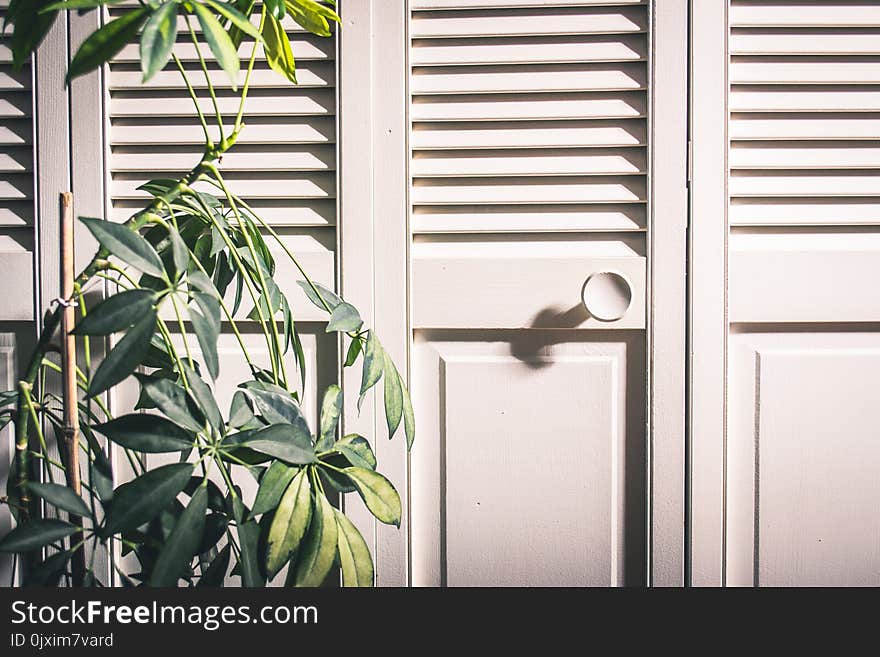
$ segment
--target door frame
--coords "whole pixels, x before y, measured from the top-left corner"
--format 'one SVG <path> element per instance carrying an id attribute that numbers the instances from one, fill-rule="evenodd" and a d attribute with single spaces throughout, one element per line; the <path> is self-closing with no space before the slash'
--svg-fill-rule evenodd
<path id="1" fill-rule="evenodd" d="M 688 0 L 651 0 L 649 126 L 650 189 L 649 200 L 648 261 L 647 388 L 647 547 L 648 586 L 683 586 L 685 579 L 685 527 L 686 281 L 688 202 Z"/>
<path id="2" fill-rule="evenodd" d="M 727 317 L 728 221 L 728 0 L 691 0 L 691 112 L 692 168 L 689 240 L 688 447 L 688 586 L 724 586 L 726 458 L 727 372 L 728 321 Z"/>

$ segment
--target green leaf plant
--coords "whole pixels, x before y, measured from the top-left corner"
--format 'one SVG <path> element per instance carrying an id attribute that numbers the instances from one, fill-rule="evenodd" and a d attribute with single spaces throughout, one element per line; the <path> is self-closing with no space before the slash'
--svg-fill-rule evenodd
<path id="1" fill-rule="evenodd" d="M 141 186 L 152 199 L 122 224 L 84 216 L 80 220 L 100 245 L 96 254 L 75 280 L 73 297 L 63 301 L 77 304 L 76 340 L 83 367 L 78 370 L 82 495 L 55 481 L 68 465 L 58 461 L 47 434 L 63 435 L 62 401 L 47 382 L 63 370 L 48 355 L 57 349 L 62 304 L 46 315 L 35 350 L 27 360 L 16 389 L 0 393 L 0 427 L 14 420 L 16 451 L 5 498 L 17 525 L 0 540 L 0 552 L 19 554 L 23 584 L 102 585 L 94 569 L 95 555 L 103 549 L 123 585 L 166 586 L 266 585 L 277 577 L 290 586 L 319 586 L 335 572 L 344 586 L 372 586 L 375 572 L 368 543 L 336 503 L 342 493 L 357 493 L 379 522 L 400 526 L 402 511 L 399 495 L 390 481 L 377 471 L 377 459 L 367 437 L 344 433 L 343 392 L 336 384 L 325 389 L 316 427 L 307 422 L 296 387 L 306 380 L 306 364 L 292 306 L 275 279 L 276 257 L 290 259 L 302 276 L 299 284 L 310 302 L 327 315 L 326 332 L 338 335 L 346 367 L 362 366 L 358 406 L 381 379 L 389 435 L 403 431 L 409 449 L 415 432 L 412 404 L 400 373 L 356 308 L 327 288 L 312 281 L 274 229 L 226 184 L 220 159 L 240 138 L 251 75 L 261 48 L 271 69 L 295 84 L 294 53 L 282 22 L 292 20 L 316 35 L 328 36 L 339 18 L 329 3 L 301 0 L 155 0 L 121 12 L 85 39 L 70 61 L 68 80 L 100 68 L 128 43 L 138 43 L 144 82 L 166 67 L 180 72 L 204 134 L 204 155 L 177 180 L 158 179 Z M 5 20 L 12 28 L 13 63 L 27 62 L 60 11 L 89 11 L 119 0 L 11 1 Z M 222 368 L 216 344 L 222 328 L 233 335 L 251 376 L 236 387 L 228 413 L 219 406 L 213 388 Z M 240 101 L 231 126 L 219 112 L 211 64 L 225 72 Z M 140 392 L 135 412 L 113 416 L 105 395 L 124 382 L 136 381 Z M 196 47 L 200 68 L 187 71 L 174 49 L 190 40 Z M 203 74 L 214 113 L 204 112 L 189 76 Z M 262 337 L 260 366 L 242 336 L 245 329 Z M 110 448 L 125 459 L 132 476 L 113 474 Z M 87 572 L 78 574 L 70 566 L 78 549 L 90 555 Z M 249 509 L 243 492 L 245 479 L 254 479 L 257 492 Z M 101 363 L 91 361 L 92 346 L 112 342 Z M 88 307 L 95 289 L 104 289 L 104 299 Z"/>

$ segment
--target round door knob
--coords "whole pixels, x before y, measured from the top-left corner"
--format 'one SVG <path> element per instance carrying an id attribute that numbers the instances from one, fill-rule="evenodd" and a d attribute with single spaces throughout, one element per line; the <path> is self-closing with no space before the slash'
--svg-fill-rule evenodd
<path id="1" fill-rule="evenodd" d="M 621 274 L 611 271 L 595 272 L 589 276 L 582 289 L 582 297 L 584 305 L 591 316 L 603 321 L 613 321 L 621 319 L 627 311 L 632 301 L 632 289 L 628 280 Z"/>

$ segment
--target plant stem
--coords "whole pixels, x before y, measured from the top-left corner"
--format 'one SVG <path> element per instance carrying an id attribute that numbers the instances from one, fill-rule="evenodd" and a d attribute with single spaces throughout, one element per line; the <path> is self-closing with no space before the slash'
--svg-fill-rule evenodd
<path id="1" fill-rule="evenodd" d="M 267 309 L 270 314 L 269 321 L 271 327 L 274 352 L 277 358 L 281 379 L 287 388 L 287 379 L 276 321 L 272 314 L 273 310 L 268 287 L 251 237 L 245 225 L 234 199 L 218 169 L 212 163 L 209 170 L 215 176 L 225 195 L 235 216 L 246 242 L 255 266 L 262 294 L 262 298 L 265 299 Z M 265 323 L 262 310 L 258 302 L 258 312 L 262 323 Z"/>
<path id="2" fill-rule="evenodd" d="M 245 358 L 252 371 L 256 368 L 252 361 L 242 336 L 235 321 L 232 313 L 225 302 L 222 297 L 218 297 L 219 304 L 228 320 Z M 202 273 L 210 279 L 210 277 L 204 267 L 192 251 L 188 249 L 192 261 Z"/>
<path id="3" fill-rule="evenodd" d="M 183 66 L 177 55 L 172 52 L 173 59 L 185 83 L 187 89 L 194 105 L 205 136 L 206 149 L 210 149 L 214 147 L 213 141 L 211 138 L 205 117 L 199 105 L 197 96 L 191 84 Z"/>
<path id="4" fill-rule="evenodd" d="M 195 32 L 190 22 L 188 14 L 184 13 L 184 18 L 193 43 L 194 44 L 205 79 L 208 90 L 213 104 L 214 110 L 220 133 L 220 141 L 221 145 L 225 143 L 226 139 L 224 135 L 224 127 L 217 99 L 207 66 L 204 58 L 201 52 L 200 46 Z"/>
<path id="5" fill-rule="evenodd" d="M 242 122 L 245 103 L 248 94 L 251 75 L 253 70 L 258 46 L 258 42 L 255 40 L 251 55 L 249 60 L 248 67 L 243 86 L 241 98 L 233 129 L 233 134 L 240 132 L 243 126 Z M 261 12 L 260 24 L 258 29 L 262 34 L 263 24 L 264 26 L 266 8 L 264 6 Z"/>
<path id="6" fill-rule="evenodd" d="M 220 234 L 239 270 L 257 311 L 270 355 L 270 361 L 272 368 L 273 376 L 277 381 L 278 377 L 278 373 L 274 357 L 271 357 L 272 353 L 272 343 L 259 300 L 259 298 L 247 273 L 246 265 L 243 262 L 234 244 L 229 237 L 224 227 L 220 225 L 211 211 L 200 197 L 196 196 L 196 198 L 209 219 Z"/>
<path id="7" fill-rule="evenodd" d="M 27 409 L 30 417 L 34 424 L 34 427 L 43 453 L 48 455 L 48 448 L 40 421 L 37 415 L 30 392 L 29 391 L 25 393 Z M 54 483 L 54 477 L 51 468 L 47 468 L 46 470 L 50 483 Z"/>

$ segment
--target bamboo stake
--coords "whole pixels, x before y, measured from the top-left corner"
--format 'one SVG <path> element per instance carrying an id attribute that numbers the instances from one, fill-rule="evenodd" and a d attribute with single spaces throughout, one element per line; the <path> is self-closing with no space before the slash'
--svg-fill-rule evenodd
<path id="1" fill-rule="evenodd" d="M 63 387 L 64 443 L 67 485 L 80 497 L 81 487 L 78 444 L 79 436 L 78 395 L 76 377 L 76 345 L 75 338 L 71 333 L 74 327 L 75 315 L 73 300 L 74 294 L 74 236 L 73 195 L 69 192 L 60 193 L 61 212 L 61 280 L 62 304 L 61 339 Z M 79 549 L 73 554 L 71 563 L 74 586 L 82 586 L 85 578 L 85 555 L 83 549 Z M 71 523 L 81 528 L 83 523 L 82 518 L 74 514 L 69 514 Z"/>

